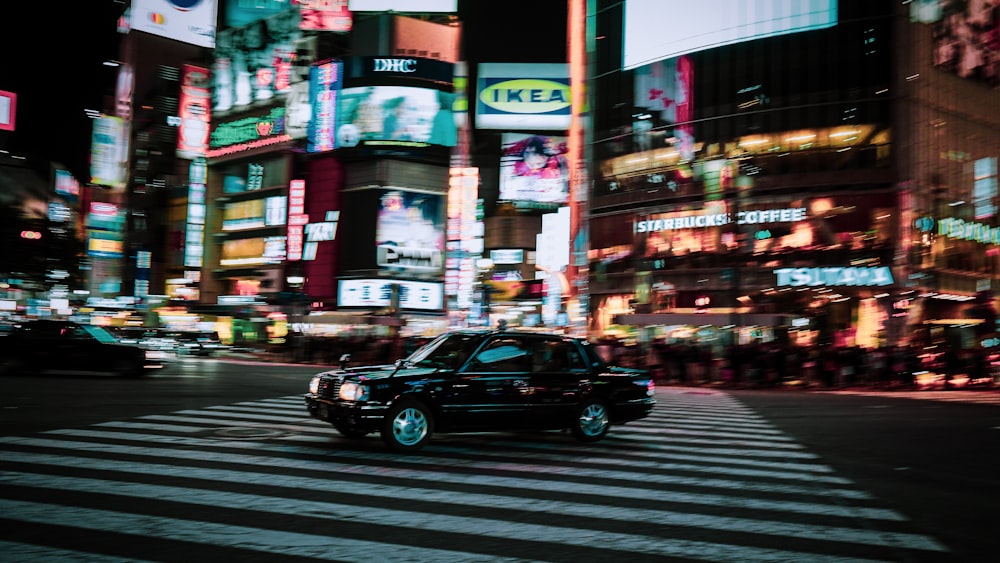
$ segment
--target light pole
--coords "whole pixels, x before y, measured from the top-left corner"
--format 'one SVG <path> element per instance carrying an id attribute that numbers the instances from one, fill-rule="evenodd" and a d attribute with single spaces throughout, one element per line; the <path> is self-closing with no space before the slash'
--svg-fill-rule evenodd
<path id="1" fill-rule="evenodd" d="M 476 261 L 477 271 L 481 289 L 481 314 L 485 316 L 487 326 L 491 325 L 491 314 L 490 287 L 489 282 L 490 274 L 494 266 L 494 262 L 489 258 L 481 258 Z"/>

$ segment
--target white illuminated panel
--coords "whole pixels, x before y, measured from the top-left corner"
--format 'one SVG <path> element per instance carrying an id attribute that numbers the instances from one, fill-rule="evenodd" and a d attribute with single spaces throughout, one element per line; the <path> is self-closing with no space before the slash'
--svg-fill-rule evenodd
<path id="1" fill-rule="evenodd" d="M 660 60 L 693 52 L 760 38 L 832 27 L 837 24 L 837 0 L 703 0 L 696 2 L 681 0 L 625 0 L 624 29 L 623 68 L 628 70 Z"/>
<path id="2" fill-rule="evenodd" d="M 432 282 L 421 282 L 386 279 L 353 279 L 338 281 L 338 306 L 343 307 L 387 307 L 391 305 L 392 285 L 396 284 L 400 285 L 400 296 L 399 305 L 401 309 L 438 310 L 443 309 L 443 284 Z"/>

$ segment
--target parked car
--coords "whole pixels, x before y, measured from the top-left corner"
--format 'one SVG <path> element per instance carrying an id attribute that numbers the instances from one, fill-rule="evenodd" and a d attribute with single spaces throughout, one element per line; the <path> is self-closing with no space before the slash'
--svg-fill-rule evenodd
<path id="1" fill-rule="evenodd" d="M 340 368 L 319 373 L 312 378 L 304 398 L 310 416 L 329 423 L 347 438 L 360 438 L 377 431 L 390 450 L 413 453 L 426 445 L 434 432 L 570 430 L 579 441 L 592 442 L 602 439 L 613 424 L 622 424 L 647 417 L 655 405 L 654 382 L 648 370 L 607 365 L 586 338 L 549 333 L 514 330 L 469 329 L 446 332 L 393 364 L 346 368 L 350 358 L 344 357 Z"/>
<path id="2" fill-rule="evenodd" d="M 35 373 L 58 374 L 111 374 L 125 376 L 138 376 L 162 367 L 163 363 L 148 351 L 135 344 L 123 344 L 105 328 L 69 321 L 47 320 L 27 321 L 0 341 L 0 374 L 24 374 Z"/>

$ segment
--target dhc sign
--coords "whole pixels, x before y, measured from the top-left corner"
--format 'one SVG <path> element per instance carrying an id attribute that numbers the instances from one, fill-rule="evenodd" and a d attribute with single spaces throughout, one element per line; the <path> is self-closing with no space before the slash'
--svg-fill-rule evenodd
<path id="1" fill-rule="evenodd" d="M 878 267 L 834 267 L 812 268 L 782 268 L 773 271 L 777 278 L 777 287 L 823 286 L 885 286 L 895 284 L 890 268 L 886 266 Z"/>
<path id="2" fill-rule="evenodd" d="M 417 69 L 417 59 L 402 59 L 380 58 L 376 58 L 372 60 L 372 68 L 373 72 L 414 73 Z"/>

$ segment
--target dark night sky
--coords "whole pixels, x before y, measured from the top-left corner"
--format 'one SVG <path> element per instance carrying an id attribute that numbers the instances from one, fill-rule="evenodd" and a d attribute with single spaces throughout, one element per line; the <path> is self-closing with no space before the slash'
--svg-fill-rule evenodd
<path id="1" fill-rule="evenodd" d="M 89 177 L 88 155 L 92 123 L 83 109 L 102 109 L 104 96 L 114 93 L 115 69 L 101 65 L 103 61 L 118 58 L 119 35 L 115 24 L 125 4 L 115 0 L 75 0 L 52 5 L 41 15 L 37 6 L 12 7 L 8 23 L 21 22 L 35 29 L 16 30 L 10 27 L 0 37 L 0 89 L 17 93 L 16 132 L 0 131 L 0 147 L 14 153 L 62 163 L 83 182 Z M 465 57 L 470 62 L 563 62 L 566 55 L 566 0 L 459 0 L 458 5 L 466 34 Z"/>

